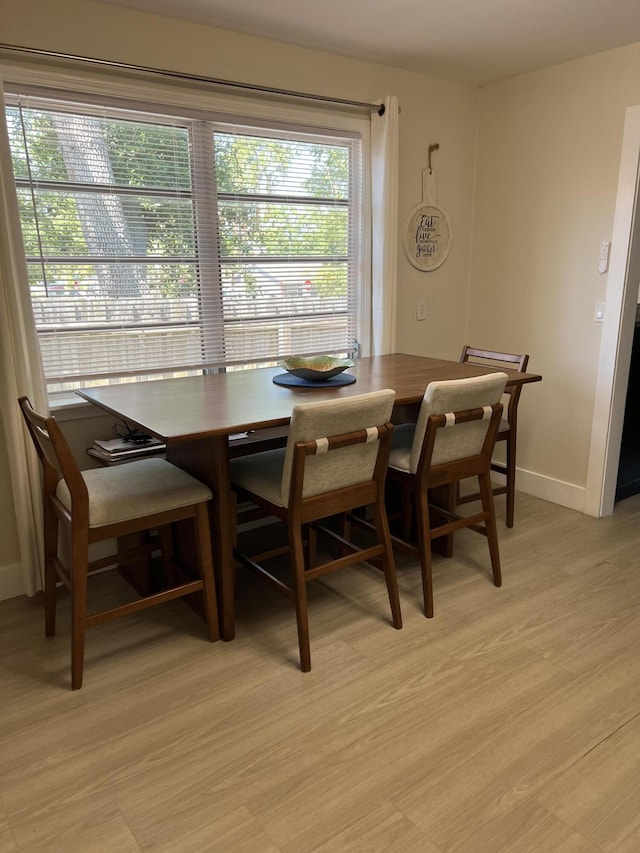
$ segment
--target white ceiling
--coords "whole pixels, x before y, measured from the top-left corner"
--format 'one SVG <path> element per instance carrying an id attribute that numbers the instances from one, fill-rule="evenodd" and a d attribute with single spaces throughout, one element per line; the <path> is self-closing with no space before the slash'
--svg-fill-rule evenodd
<path id="1" fill-rule="evenodd" d="M 125 6 L 226 29 L 376 62 L 459 81 L 482 84 L 616 47 L 640 41 L 640 0 L 106 0 L 114 5 Z"/>

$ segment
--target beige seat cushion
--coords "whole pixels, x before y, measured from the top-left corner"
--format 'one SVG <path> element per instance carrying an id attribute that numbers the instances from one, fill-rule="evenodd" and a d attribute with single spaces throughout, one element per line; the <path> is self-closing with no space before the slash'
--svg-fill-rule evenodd
<path id="1" fill-rule="evenodd" d="M 230 476 L 233 483 L 253 493 L 261 496 L 277 506 L 284 506 L 282 499 L 282 480 L 285 455 L 285 448 L 266 451 L 235 459 L 230 461 Z"/>
<path id="2" fill-rule="evenodd" d="M 203 502 L 211 499 L 212 494 L 209 488 L 185 472 L 163 459 L 153 457 L 116 466 L 81 472 L 89 493 L 89 527 L 99 527 Z M 61 480 L 56 490 L 57 497 L 66 508 L 71 510 L 71 498 L 66 482 Z"/>
<path id="3" fill-rule="evenodd" d="M 389 466 L 402 471 L 410 471 L 411 455 L 416 426 L 415 424 L 408 423 L 395 426 L 392 438 L 392 447 L 389 458 Z"/>

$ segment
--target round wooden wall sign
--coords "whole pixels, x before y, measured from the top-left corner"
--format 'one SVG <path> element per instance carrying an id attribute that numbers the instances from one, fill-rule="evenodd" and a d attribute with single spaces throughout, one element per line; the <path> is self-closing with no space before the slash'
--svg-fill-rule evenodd
<path id="1" fill-rule="evenodd" d="M 451 227 L 446 213 L 436 205 L 422 203 L 414 208 L 409 214 L 406 220 L 404 232 L 404 250 L 407 257 L 414 267 L 424 271 L 431 271 L 442 265 L 447 258 L 451 247 Z"/>

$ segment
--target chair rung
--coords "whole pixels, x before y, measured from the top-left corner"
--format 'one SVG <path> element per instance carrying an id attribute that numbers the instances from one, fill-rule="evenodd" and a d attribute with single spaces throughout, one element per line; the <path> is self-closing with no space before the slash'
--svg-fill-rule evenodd
<path id="1" fill-rule="evenodd" d="M 464 518 L 459 518 L 446 524 L 431 528 L 431 538 L 435 539 L 464 528 L 475 529 L 478 523 L 486 520 L 489 516 L 489 512 L 483 512 L 475 515 Z"/>
<path id="2" fill-rule="evenodd" d="M 384 554 L 384 548 L 381 544 L 366 549 L 360 550 L 355 553 L 324 564 L 305 571 L 305 579 L 309 581 L 357 563 L 366 562 L 372 558 Z"/>
<path id="3" fill-rule="evenodd" d="M 290 545 L 283 545 L 257 554 L 253 554 L 251 559 L 258 565 L 259 561 L 271 559 L 289 553 L 290 549 Z"/>
<path id="4" fill-rule="evenodd" d="M 140 561 L 149 558 L 152 553 L 160 549 L 160 544 L 157 542 L 153 542 L 138 547 L 127 549 L 113 553 L 104 557 L 93 560 L 88 563 L 88 572 L 90 573 L 106 567 L 123 563 L 129 563 L 133 561 Z"/>
<path id="5" fill-rule="evenodd" d="M 405 551 L 409 553 L 416 554 L 418 553 L 418 547 L 398 537 L 391 534 L 391 538 L 392 544 L 400 549 Z"/>
<path id="6" fill-rule="evenodd" d="M 70 574 L 64 565 L 57 556 L 52 558 L 56 573 L 67 589 L 71 591 L 71 579 Z"/>
<path id="7" fill-rule="evenodd" d="M 487 525 L 480 525 L 472 524 L 467 528 L 478 533 L 485 536 L 488 536 L 488 532 L 486 526 Z"/>
<path id="8" fill-rule="evenodd" d="M 265 568 L 246 555 L 234 549 L 234 557 L 239 563 L 264 579 L 270 586 L 291 601 L 295 600 L 293 590 Z"/>
<path id="9" fill-rule="evenodd" d="M 147 608 L 154 605 L 162 603 L 203 590 L 203 580 L 196 580 L 161 592 L 111 609 L 90 615 L 85 619 L 88 628 Z"/>
<path id="10" fill-rule="evenodd" d="M 354 515 L 350 515 L 350 520 L 352 524 L 371 531 L 375 533 L 376 529 L 373 523 L 362 517 Z M 402 513 L 397 513 L 399 514 L 393 515 L 387 514 L 388 521 L 397 517 L 402 517 Z"/>
<path id="11" fill-rule="evenodd" d="M 457 499 L 455 504 L 459 505 L 466 503 L 479 501 L 481 497 L 480 492 L 475 492 L 470 494 L 460 495 Z M 508 493 L 508 486 L 492 486 L 492 493 L 494 497 Z"/>
<path id="12" fill-rule="evenodd" d="M 334 531 L 321 524 L 316 524 L 314 525 L 317 532 L 321 533 L 329 539 L 342 545 L 343 547 L 348 548 L 353 552 L 360 551 L 360 548 Z"/>
<path id="13" fill-rule="evenodd" d="M 456 501 L 456 504 L 459 505 L 480 500 L 480 493 L 478 492 L 472 493 L 459 496 Z"/>

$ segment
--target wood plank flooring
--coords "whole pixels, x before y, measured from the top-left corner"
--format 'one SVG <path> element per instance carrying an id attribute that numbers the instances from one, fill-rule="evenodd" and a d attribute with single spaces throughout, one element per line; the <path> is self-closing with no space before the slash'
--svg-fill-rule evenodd
<path id="1" fill-rule="evenodd" d="M 640 841 L 640 495 L 619 503 L 612 518 L 598 520 L 519 494 L 516 527 L 510 531 L 499 521 L 504 586 L 493 587 L 485 540 L 465 530 L 458 535 L 454 559 L 435 558 L 435 619 L 422 616 L 419 572 L 412 558 L 397 554 L 404 629 L 392 629 L 382 575 L 363 566 L 310 586 L 312 672 L 299 672 L 294 614 L 290 604 L 244 572 L 239 575 L 237 638 L 231 643 L 208 644 L 199 618 L 179 601 L 89 631 L 84 688 L 70 691 L 68 601 L 62 593 L 57 637 L 45 640 L 41 598 L 0 602 L 0 851 L 206 853 L 616 853 L 638 853 Z M 110 572 L 96 580 L 93 601 L 116 599 L 124 582 Z"/>

